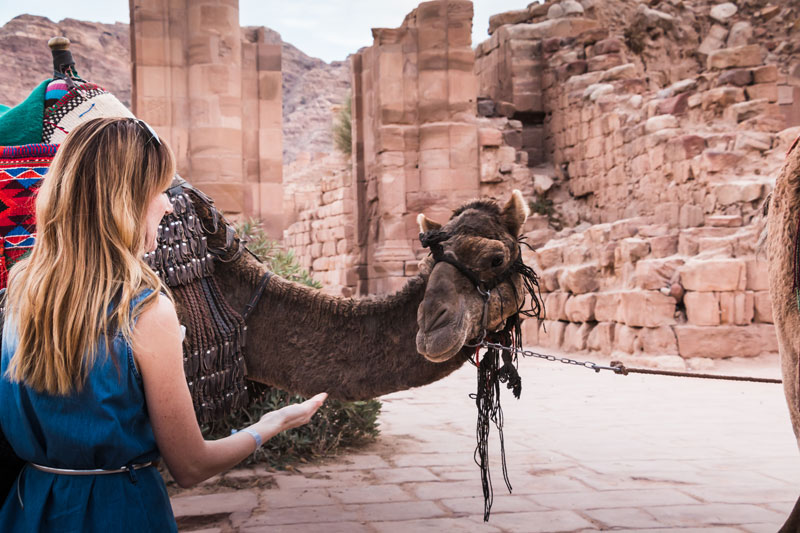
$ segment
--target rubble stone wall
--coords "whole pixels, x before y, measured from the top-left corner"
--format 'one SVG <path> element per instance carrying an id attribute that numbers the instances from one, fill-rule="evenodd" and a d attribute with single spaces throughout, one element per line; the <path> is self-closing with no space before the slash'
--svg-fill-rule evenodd
<path id="1" fill-rule="evenodd" d="M 554 213 L 534 218 L 526 225 L 528 241 L 542 247 L 528 257 L 541 273 L 547 320 L 540 324 L 530 320 L 525 326 L 526 342 L 569 351 L 590 351 L 621 355 L 659 354 L 680 367 L 688 359 L 754 355 L 777 350 L 766 278 L 766 258 L 758 255 L 757 242 L 763 226 L 759 209 L 770 192 L 787 147 L 800 132 L 799 101 L 794 95 L 800 84 L 800 65 L 788 54 L 800 41 L 765 41 L 766 34 L 779 35 L 773 28 L 759 28 L 774 10 L 737 10 L 735 3 L 719 9 L 715 3 L 674 4 L 665 13 L 639 4 L 611 23 L 602 10 L 612 11 L 620 3 L 562 0 L 492 17 L 490 39 L 477 46 L 476 72 L 479 80 L 479 114 L 521 121 L 523 128 L 541 125 L 542 158 L 532 138 L 521 142 L 529 163 L 544 170 L 545 177 L 532 170 L 533 195 L 552 200 Z"/>
<path id="2" fill-rule="evenodd" d="M 526 342 L 573 352 L 586 350 L 619 355 L 679 355 L 684 359 L 758 355 L 777 350 L 768 290 L 766 258 L 755 249 L 758 226 L 730 227 L 724 224 L 682 229 L 655 222 L 652 216 L 593 225 L 561 239 L 554 239 L 528 257 L 541 273 L 541 289 L 547 312 L 546 320 L 541 324 L 529 320 L 525 328 Z"/>

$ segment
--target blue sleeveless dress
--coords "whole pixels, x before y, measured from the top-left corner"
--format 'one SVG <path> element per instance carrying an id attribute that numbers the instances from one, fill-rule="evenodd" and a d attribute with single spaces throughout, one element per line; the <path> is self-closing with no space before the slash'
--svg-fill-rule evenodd
<path id="1" fill-rule="evenodd" d="M 82 391 L 66 397 L 35 392 L 23 384 L 13 383 L 5 375 L 18 341 L 12 316 L 7 318 L 3 333 L 0 384 L 0 425 L 16 453 L 25 461 L 49 467 L 72 469 L 116 469 L 129 464 L 145 463 L 158 458 L 159 454 L 147 411 L 141 377 L 135 366 L 130 345 L 118 334 L 109 344 L 110 354 L 101 341 L 98 357 Z M 0 531 L 79 533 L 96 532 L 178 532 L 164 482 L 157 468 L 151 466 L 130 472 L 96 475 L 71 475 L 46 473 L 26 464 L 0 510 Z M 140 301 L 149 293 L 142 293 L 133 303 Z"/>

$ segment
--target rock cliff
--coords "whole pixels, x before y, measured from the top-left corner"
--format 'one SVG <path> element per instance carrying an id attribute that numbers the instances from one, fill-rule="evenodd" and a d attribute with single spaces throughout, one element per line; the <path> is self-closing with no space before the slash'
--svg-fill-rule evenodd
<path id="1" fill-rule="evenodd" d="M 5 64 L 4 74 L 0 79 L 0 104 L 12 106 L 23 100 L 37 84 L 52 74 L 52 57 L 46 43 L 52 37 L 62 35 L 71 40 L 71 49 L 79 74 L 86 79 L 99 84 L 115 94 L 126 106 L 130 106 L 131 97 L 130 44 L 129 26 L 123 23 L 105 24 L 68 19 L 55 23 L 44 17 L 29 15 L 19 15 L 0 28 L 0 48 L 3 52 Z"/>
<path id="2" fill-rule="evenodd" d="M 78 71 L 85 79 L 98 83 L 112 92 L 127 106 L 131 104 L 130 36 L 128 23 L 107 24 L 66 19 L 56 23 L 45 17 L 29 15 L 19 15 L 0 28 L 0 49 L 4 52 L 6 64 L 4 76 L 0 77 L 0 104 L 13 106 L 23 100 L 38 83 L 49 76 L 52 70 L 52 59 L 46 42 L 54 36 L 63 35 L 70 39 Z M 282 44 L 284 158 L 286 163 L 293 161 L 300 152 L 329 152 L 333 149 L 330 130 L 332 106 L 341 104 L 347 94 L 349 83 L 349 63 L 345 61 L 328 64 L 319 59 L 310 57 L 292 45 L 282 41 L 278 32 L 267 29 L 269 42 Z"/>

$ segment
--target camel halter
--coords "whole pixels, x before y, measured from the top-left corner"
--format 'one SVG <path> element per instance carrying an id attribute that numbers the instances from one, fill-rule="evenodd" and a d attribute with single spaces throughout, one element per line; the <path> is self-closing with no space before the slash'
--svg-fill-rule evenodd
<path id="1" fill-rule="evenodd" d="M 505 456 L 503 429 L 503 415 L 500 403 L 500 384 L 505 383 L 517 399 L 521 394 L 521 378 L 517 370 L 517 357 L 515 351 L 501 350 L 495 347 L 497 343 L 517 349 L 522 349 L 521 326 L 521 315 L 543 319 L 543 308 L 538 290 L 538 277 L 532 269 L 523 263 L 521 256 L 521 246 L 517 247 L 516 257 L 505 270 L 492 280 L 484 282 L 477 273 L 451 255 L 444 254 L 442 243 L 453 236 L 447 232 L 437 229 L 422 233 L 419 237 L 423 247 L 430 248 L 434 263 L 445 262 L 451 264 L 472 283 L 483 299 L 482 324 L 480 337 L 476 341 L 466 343 L 466 347 L 475 348 L 475 360 L 470 362 L 478 368 L 477 391 L 471 398 L 475 400 L 478 413 L 476 436 L 475 462 L 480 467 L 484 501 L 484 521 L 488 521 L 493 500 L 493 490 L 490 473 L 488 446 L 490 422 L 497 428 L 500 441 L 503 477 L 508 490 L 512 492 Z M 531 310 L 522 310 L 522 304 L 507 318 L 501 331 L 487 332 L 489 303 L 492 290 L 502 283 L 509 280 L 515 273 L 523 278 L 523 284 L 531 299 Z M 481 347 L 487 348 L 482 360 L 477 359 Z M 516 287 L 512 282 L 511 286 L 517 296 Z M 486 342 L 489 337 L 496 343 Z M 502 357 L 503 366 L 498 366 Z M 519 245 L 526 244 L 520 240 Z"/>
<path id="2" fill-rule="evenodd" d="M 452 256 L 444 253 L 442 243 L 453 236 L 449 233 L 438 229 L 420 233 L 419 238 L 423 247 L 430 248 L 432 257 L 434 258 L 435 263 L 444 262 L 451 264 L 463 274 L 476 288 L 481 295 L 489 293 L 489 291 L 508 279 L 514 272 L 514 265 L 516 261 L 512 262 L 507 269 L 491 281 L 483 282 L 477 273 Z M 519 249 L 517 259 L 519 259 Z"/>

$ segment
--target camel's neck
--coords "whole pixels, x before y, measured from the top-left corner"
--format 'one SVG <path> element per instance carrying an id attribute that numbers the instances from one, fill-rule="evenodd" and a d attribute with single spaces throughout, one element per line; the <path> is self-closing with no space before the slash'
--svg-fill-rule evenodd
<path id="1" fill-rule="evenodd" d="M 268 283 L 261 298 L 249 319 L 246 353 L 248 378 L 307 396 L 320 392 L 328 392 L 332 397 L 350 400 L 365 399 L 434 382 L 449 374 L 462 365 L 465 359 L 459 355 L 445 363 L 432 363 L 416 352 L 415 338 L 417 332 L 416 313 L 426 285 L 421 277 L 412 278 L 400 292 L 390 296 L 360 300 L 335 298 L 310 288 L 275 276 Z M 266 269 L 246 256 L 231 264 L 219 266 L 217 278 L 224 293 L 231 296 L 231 303 L 238 309 L 243 309 Z"/>

